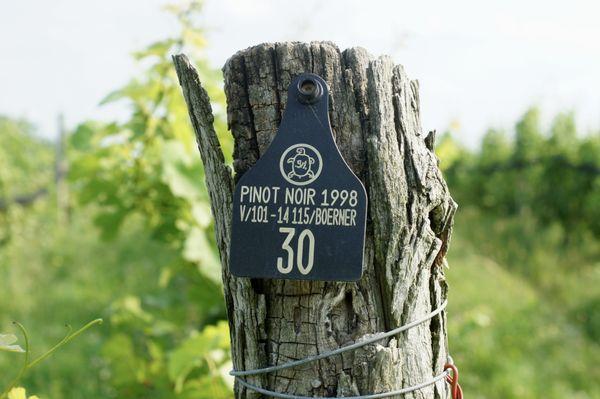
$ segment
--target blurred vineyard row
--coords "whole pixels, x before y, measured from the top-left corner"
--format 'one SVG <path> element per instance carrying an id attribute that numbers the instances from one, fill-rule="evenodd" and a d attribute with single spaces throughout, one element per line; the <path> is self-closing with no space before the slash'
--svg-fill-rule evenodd
<path id="1" fill-rule="evenodd" d="M 66 134 L 62 145 L 40 139 L 29 122 L 0 117 L 0 332 L 17 333 L 10 321 L 18 320 L 30 330 L 32 351 L 38 354 L 65 336 L 65 322 L 75 327 L 101 316 L 106 323 L 87 332 L 27 374 L 21 384 L 42 399 L 73 398 L 230 398 L 231 394 L 229 343 L 208 195 L 203 184 L 203 170 L 169 55 L 185 51 L 199 68 L 202 80 L 214 102 L 217 130 L 227 156 L 232 155 L 232 141 L 226 129 L 220 71 L 211 68 L 204 57 L 205 36 L 195 22 L 199 7 L 169 8 L 182 25 L 178 36 L 154 43 L 133 55 L 140 63 L 140 73 L 125 86 L 107 95 L 104 101 L 129 109 L 129 118 L 111 122 L 85 121 Z M 578 132 L 571 113 L 559 114 L 548 129 L 541 129 L 539 110 L 533 108 L 525 113 L 513 131 L 489 130 L 478 149 L 462 147 L 456 133 L 444 133 L 438 140 L 437 151 L 450 188 L 460 207 L 449 258 L 450 302 L 449 314 L 450 348 L 462 371 L 461 378 L 470 398 L 600 398 L 600 373 L 595 363 L 600 357 L 599 226 L 600 212 L 600 135 L 596 132 Z M 0 392 L 17 372 L 20 354 L 0 352 Z"/>
<path id="2" fill-rule="evenodd" d="M 448 183 L 453 189 L 453 195 L 460 203 L 474 205 L 485 212 L 499 216 L 511 216 L 529 214 L 545 228 L 558 223 L 565 231 L 565 241 L 577 240 L 588 233 L 600 235 L 600 162 L 600 137 L 598 132 L 581 135 L 577 130 L 573 113 L 562 113 L 556 116 L 547 132 L 542 131 L 539 108 L 530 108 L 516 124 L 513 135 L 499 129 L 491 129 L 484 135 L 479 151 L 472 152 L 459 145 L 449 132 L 443 136 L 437 148 Z"/>
<path id="3" fill-rule="evenodd" d="M 437 151 L 445 175 L 454 197 L 462 207 L 456 218 L 454 239 L 449 256 L 452 307 L 449 316 L 451 346 L 474 389 L 469 393 L 477 397 L 499 397 L 530 398 L 547 397 L 600 398 L 600 375 L 592 365 L 600 355 L 600 242 L 600 133 L 578 131 L 572 112 L 558 114 L 547 129 L 543 129 L 539 109 L 534 107 L 526 111 L 510 132 L 492 128 L 484 135 L 479 148 L 474 151 L 464 148 L 448 131 L 439 140 Z"/>

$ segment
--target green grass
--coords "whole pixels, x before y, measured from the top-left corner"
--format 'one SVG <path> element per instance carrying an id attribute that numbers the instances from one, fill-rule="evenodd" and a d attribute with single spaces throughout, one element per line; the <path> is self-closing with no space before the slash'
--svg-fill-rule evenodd
<path id="1" fill-rule="evenodd" d="M 506 247 L 484 253 L 482 249 L 490 248 L 490 242 L 498 238 L 500 228 L 487 225 L 481 218 L 467 213 L 459 216 L 449 256 L 450 269 L 448 273 L 450 296 L 448 315 L 450 349 L 460 369 L 462 384 L 469 398 L 600 398 L 600 374 L 597 363 L 600 358 L 600 348 L 590 335 L 585 322 L 573 317 L 574 309 L 597 293 L 598 268 L 593 265 L 581 266 L 576 274 L 565 271 L 551 279 L 554 286 L 564 283 L 555 297 L 526 274 L 527 264 L 518 264 L 517 256 L 511 266 L 502 265 L 493 259 L 521 238 L 517 234 L 507 242 L 496 241 L 495 245 Z M 481 240 L 472 239 L 478 228 L 487 228 L 487 234 L 480 234 Z M 557 272 L 552 262 L 547 260 L 548 274 Z M 561 260 L 560 256 L 553 254 L 547 258 Z M 545 250 L 550 253 L 554 248 L 550 247 Z"/>
<path id="2" fill-rule="evenodd" d="M 173 258 L 173 253 L 152 241 L 144 232 L 131 225 L 123 239 L 105 243 L 99 239 L 97 229 L 91 225 L 90 212 L 74 212 L 71 225 L 65 229 L 56 224 L 52 205 L 42 202 L 27 210 L 27 215 L 16 215 L 20 221 L 11 225 L 13 230 L 12 239 L 0 251 L 0 331 L 17 333 L 11 323 L 14 319 L 20 322 L 28 329 L 34 355 L 39 355 L 60 340 L 67 332 L 66 323 L 77 329 L 91 319 L 103 317 L 107 323 L 89 330 L 31 371 L 23 381 L 29 392 L 45 398 L 89 398 L 112 397 L 108 382 L 109 370 L 100 352 L 111 331 L 110 319 L 118 312 L 113 303 L 127 297 L 132 298 L 149 296 L 157 290 L 157 276 L 162 266 Z M 0 387 L 4 387 L 17 372 L 22 357 L 17 355 L 0 353 Z"/>
<path id="3" fill-rule="evenodd" d="M 447 272 L 450 288 L 448 317 L 450 350 L 461 372 L 461 382 L 468 398 L 526 399 L 531 398 L 600 398 L 600 373 L 596 363 L 600 358 L 598 339 L 598 289 L 600 278 L 593 243 L 587 242 L 584 248 L 560 247 L 561 235 L 553 230 L 542 231 L 526 225 L 522 220 L 499 220 L 468 210 L 458 214 L 449 257 L 450 268 Z M 115 374 L 106 355 L 111 349 L 123 352 L 114 337 L 135 337 L 168 327 L 147 319 L 146 309 L 153 303 L 160 308 L 163 297 L 158 297 L 161 270 L 175 255 L 172 250 L 153 241 L 132 222 L 118 239 L 110 242 L 100 240 L 88 212 L 75 211 L 69 230 L 56 226 L 52 205 L 42 202 L 13 217 L 11 241 L 0 249 L 0 331 L 13 331 L 9 321 L 20 320 L 31 332 L 34 353 L 40 353 L 62 337 L 67 322 L 76 327 L 96 317 L 104 317 L 107 323 L 84 334 L 35 370 L 22 382 L 29 392 L 47 399 L 66 398 L 104 398 L 117 397 Z M 3 353 L 0 357 L 0 384 L 4 384 L 16 371 L 15 355 Z M 192 300 L 200 306 L 209 302 L 201 289 L 194 297 L 166 299 L 186 303 Z M 532 229 L 537 232 L 535 237 L 524 237 Z M 173 287 L 168 291 L 177 294 L 181 290 Z M 172 392 L 167 383 L 162 393 Z M 136 306 L 136 298 L 143 304 L 141 309 Z M 144 349 L 135 351 L 143 357 Z"/>

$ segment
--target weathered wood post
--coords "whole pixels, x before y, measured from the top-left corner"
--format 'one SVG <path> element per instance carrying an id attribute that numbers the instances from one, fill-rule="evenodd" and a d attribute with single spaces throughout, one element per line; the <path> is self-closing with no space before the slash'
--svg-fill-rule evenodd
<path id="1" fill-rule="evenodd" d="M 229 59 L 224 68 L 228 123 L 235 140 L 234 162 L 235 178 L 226 165 L 212 125 L 213 119 L 208 97 L 202 88 L 196 72 L 184 55 L 176 55 L 174 60 L 206 172 L 206 181 L 210 194 L 223 270 L 223 280 L 230 327 L 234 369 L 245 370 L 275 365 L 338 348 L 419 318 L 440 306 L 447 296 L 444 272 L 445 258 L 456 205 L 450 196 L 433 152 L 433 133 L 425 135 L 420 124 L 418 83 L 408 78 L 402 66 L 394 65 L 389 57 L 372 58 L 364 49 L 354 48 L 342 51 L 329 42 L 297 43 L 260 44 L 239 52 Z M 294 77 L 303 72 L 316 73 L 325 79 L 330 89 L 330 119 L 338 147 L 349 165 L 365 185 L 369 199 L 363 277 L 356 283 L 318 282 L 237 278 L 230 274 L 228 266 L 234 180 L 252 167 L 273 140 L 286 105 L 287 87 Z M 351 352 L 274 373 L 246 377 L 247 382 L 273 390 L 296 395 L 335 397 L 391 391 L 423 382 L 441 373 L 447 358 L 446 321 L 442 314 L 396 336 Z M 449 390 L 445 382 L 439 382 L 403 396 L 418 398 L 447 398 Z M 264 397 L 236 383 L 236 398 Z"/>

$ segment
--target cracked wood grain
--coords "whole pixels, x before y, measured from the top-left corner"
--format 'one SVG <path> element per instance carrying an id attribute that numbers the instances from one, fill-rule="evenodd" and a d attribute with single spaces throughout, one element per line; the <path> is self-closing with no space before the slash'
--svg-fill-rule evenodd
<path id="1" fill-rule="evenodd" d="M 422 133 L 417 82 L 409 79 L 403 68 L 387 57 L 372 58 L 364 49 L 352 48 L 341 52 L 334 44 L 328 42 L 260 44 L 231 56 L 224 67 L 228 123 L 235 142 L 233 177 L 226 166 L 213 127 L 209 100 L 196 73 L 183 54 L 173 57 L 205 167 L 223 270 L 223 280 L 230 327 L 234 368 L 242 370 L 283 363 L 337 348 L 416 319 L 437 307 L 446 299 L 447 291 L 443 268 L 456 206 L 449 193 L 432 150 L 434 135 Z M 266 150 L 275 135 L 287 102 L 287 87 L 293 78 L 302 72 L 313 72 L 323 77 L 330 87 L 330 117 L 335 139 L 343 156 L 367 189 L 369 204 L 363 278 L 355 283 L 245 279 L 231 276 L 228 271 L 228 260 L 233 182 L 249 169 Z M 346 396 L 395 390 L 418 383 L 440 373 L 447 356 L 446 321 L 444 312 L 430 321 L 397 336 L 359 350 L 268 375 L 249 377 L 249 382 L 275 391 L 308 396 Z M 444 381 L 402 397 L 408 398 L 447 398 L 449 393 Z M 258 398 L 263 397 L 236 384 L 235 398 Z"/>

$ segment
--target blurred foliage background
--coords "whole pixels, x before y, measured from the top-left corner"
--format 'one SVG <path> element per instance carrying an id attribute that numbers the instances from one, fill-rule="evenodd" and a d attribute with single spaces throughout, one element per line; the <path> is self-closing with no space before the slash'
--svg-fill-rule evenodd
<path id="1" fill-rule="evenodd" d="M 10 321 L 17 320 L 29 328 L 33 354 L 40 353 L 65 336 L 65 322 L 77 327 L 98 316 L 105 319 L 104 325 L 90 330 L 32 371 L 21 382 L 28 394 L 46 398 L 231 398 L 229 342 L 212 221 L 203 172 L 170 55 L 184 50 L 196 65 L 214 103 L 217 130 L 227 155 L 232 154 L 232 140 L 226 129 L 221 72 L 209 66 L 203 54 L 204 36 L 194 17 L 202 9 L 195 3 L 187 7 L 168 7 L 182 28 L 177 36 L 156 42 L 134 54 L 145 71 L 105 98 L 104 103 L 117 103 L 130 111 L 127 120 L 110 122 L 84 121 L 57 143 L 42 140 L 27 121 L 0 116 L 0 332 L 17 333 Z M 452 192 L 460 206 L 449 256 L 450 303 L 448 312 L 450 349 L 460 368 L 463 387 L 470 398 L 600 398 L 600 289 L 600 132 L 579 132 L 570 113 L 558 114 L 548 131 L 542 131 L 538 108 L 526 110 L 511 132 L 489 129 L 477 150 L 464 147 L 450 129 L 438 138 L 437 153 Z M 18 370 L 20 354 L 0 352 L 0 393 Z M 24 389 L 11 393 L 13 398 L 26 398 Z"/>

